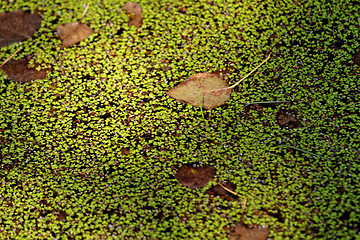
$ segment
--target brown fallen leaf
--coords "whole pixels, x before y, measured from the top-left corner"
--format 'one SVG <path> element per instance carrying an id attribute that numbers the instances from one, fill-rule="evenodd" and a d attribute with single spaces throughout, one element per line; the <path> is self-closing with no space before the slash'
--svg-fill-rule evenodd
<path id="1" fill-rule="evenodd" d="M 214 177 L 216 173 L 216 169 L 214 167 L 207 165 L 196 167 L 185 165 L 184 164 L 177 172 L 175 176 L 176 179 L 183 185 L 190 188 L 191 189 L 195 189 L 200 188 L 204 186 Z"/>
<path id="2" fill-rule="evenodd" d="M 0 12 L 0 47 L 4 47 L 13 43 L 23 41 L 31 37 L 39 28 L 41 24 L 41 17 L 36 13 L 28 13 L 21 10 L 17 10 L 10 12 Z"/>
<path id="3" fill-rule="evenodd" d="M 230 234 L 230 236 L 229 240 L 266 240 L 268 235 L 270 231 L 269 228 L 248 228 L 245 226 L 239 223 L 239 225 L 238 223 Z"/>
<path id="4" fill-rule="evenodd" d="M 88 37 L 93 33 L 93 30 L 88 26 L 79 22 L 72 22 L 74 23 L 59 24 L 57 28 L 57 31 L 62 41 L 62 46 L 63 48 L 71 46 L 79 42 L 84 40 Z"/>
<path id="5" fill-rule="evenodd" d="M 230 89 L 228 84 L 220 75 L 212 73 L 199 73 L 182 82 L 174 88 L 168 91 L 167 95 L 175 99 L 189 103 L 197 107 L 201 107 L 207 109 L 211 109 L 219 106 L 223 104 L 227 101 L 230 96 L 232 89 Z M 224 90 L 210 91 L 216 89 L 221 89 L 225 88 Z"/>
<path id="6" fill-rule="evenodd" d="M 28 68 L 28 63 L 31 58 L 31 56 L 30 56 L 17 60 L 9 60 L 1 69 L 8 77 L 10 79 L 13 81 L 18 82 L 28 82 L 32 80 L 38 79 L 42 79 L 46 78 L 48 69 L 44 69 L 39 71 L 36 70 L 37 65 L 36 64 L 34 68 Z"/>
<path id="7" fill-rule="evenodd" d="M 143 16 L 142 13 L 142 9 L 140 5 L 135 2 L 128 2 L 123 6 L 126 10 L 128 14 L 130 19 L 128 23 L 129 26 L 133 25 L 138 28 L 141 27 L 142 23 Z"/>

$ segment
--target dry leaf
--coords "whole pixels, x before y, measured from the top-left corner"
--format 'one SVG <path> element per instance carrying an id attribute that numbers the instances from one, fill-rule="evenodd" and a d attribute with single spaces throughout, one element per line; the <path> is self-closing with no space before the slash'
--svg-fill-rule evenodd
<path id="1" fill-rule="evenodd" d="M 71 23 L 61 24 L 57 26 L 57 31 L 62 41 L 62 47 L 68 47 L 73 45 L 79 42 L 84 40 L 93 33 L 93 30 L 88 26 L 79 22 L 75 22 Z"/>
<path id="2" fill-rule="evenodd" d="M 9 60 L 1 69 L 8 77 L 10 79 L 16 82 L 28 82 L 32 80 L 38 79 L 42 79 L 46 78 L 47 74 L 47 69 L 45 69 L 38 71 L 36 69 L 37 65 L 33 68 L 28 68 L 28 63 L 32 56 L 28 56 L 28 57 L 17 60 Z"/>
<path id="3" fill-rule="evenodd" d="M 229 88 L 228 84 L 220 75 L 212 73 L 199 73 L 187 79 L 174 88 L 167 92 L 167 95 L 175 99 L 189 103 L 197 107 L 202 107 L 206 109 L 211 109 L 219 106 L 223 104 L 227 101 L 233 89 L 216 90 L 217 89 Z M 211 90 L 215 90 L 217 91 L 209 91 Z"/>
<path id="4" fill-rule="evenodd" d="M 214 167 L 206 165 L 205 166 L 197 167 L 190 166 L 186 165 L 183 165 L 177 172 L 175 176 L 176 179 L 183 185 L 190 188 L 191 189 L 196 189 L 204 186 L 214 177 L 216 173 L 216 169 Z"/>
<path id="5" fill-rule="evenodd" d="M 12 12 L 4 12 L 0 13 L 0 48 L 11 44 L 15 42 L 23 41 L 31 37 L 37 30 L 41 24 L 41 17 L 36 13 L 27 13 L 21 10 L 16 10 Z"/>
<path id="6" fill-rule="evenodd" d="M 133 25 L 138 28 L 141 27 L 142 23 L 143 16 L 142 15 L 142 9 L 139 4 L 138 4 L 135 2 L 128 2 L 123 6 L 126 10 L 129 16 L 130 20 L 128 23 L 129 26 Z"/>

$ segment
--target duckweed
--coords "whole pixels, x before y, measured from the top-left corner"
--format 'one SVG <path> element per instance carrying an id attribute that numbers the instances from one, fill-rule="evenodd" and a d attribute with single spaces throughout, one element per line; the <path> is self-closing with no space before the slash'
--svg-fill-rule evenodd
<path id="1" fill-rule="evenodd" d="M 61 50 L 61 42 L 55 30 L 59 23 L 78 21 L 86 4 L 74 1 L 42 1 L 32 0 L 0 4 L 0 11 L 24 10 L 33 11 L 37 8 L 43 19 L 41 27 L 35 35 L 22 43 L 21 50 L 13 59 L 34 55 L 32 64 L 52 69 L 47 78 L 24 83 L 10 82 L 4 74 L 0 74 L 0 177 L 0 234 L 3 238 L 26 239 L 141 239 L 227 239 L 232 226 L 241 221 L 248 226 L 265 226 L 270 228 L 269 239 L 351 239 L 358 235 L 359 209 L 359 126 L 359 79 L 353 57 L 360 47 L 358 4 L 350 1 L 323 1 L 312 0 L 301 3 L 292 0 L 259 2 L 249 1 L 137 1 L 144 11 L 141 28 L 128 27 L 128 16 L 122 7 L 125 1 L 89 1 L 90 7 L 82 22 L 95 30 L 90 37 L 71 47 Z M 228 69 L 227 81 L 232 85 L 261 62 L 271 52 L 273 57 L 246 81 L 237 86 L 225 105 L 201 112 L 198 108 L 172 100 L 165 93 L 183 80 L 198 73 Z M 192 163 L 216 166 L 216 181 L 232 181 L 240 198 L 233 202 L 204 193 L 212 186 L 192 190 L 180 185 L 173 175 L 180 166 Z M 282 108 L 289 108 L 301 122 L 301 127 L 291 129 L 281 128 L 276 122 L 276 113 Z M 19 47 L 19 42 L 0 49 L 0 59 L 4 60 Z M 245 110 L 244 103 L 287 101 L 278 104 Z M 278 143 L 296 147 L 321 156 L 325 159 L 282 147 Z M 247 202 L 245 210 L 241 207 L 245 198 Z"/>

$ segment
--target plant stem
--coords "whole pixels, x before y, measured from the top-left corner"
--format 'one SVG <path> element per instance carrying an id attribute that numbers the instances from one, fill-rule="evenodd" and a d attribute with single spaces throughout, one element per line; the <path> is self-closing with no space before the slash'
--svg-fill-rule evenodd
<path id="1" fill-rule="evenodd" d="M 204 116 L 202 105 L 201 98 L 200 100 L 200 95 L 199 93 L 198 98 L 200 107 L 201 115 L 202 113 L 202 118 L 205 119 Z"/>
<path id="2" fill-rule="evenodd" d="M 257 102 L 245 103 L 245 106 L 248 106 L 254 104 L 260 104 L 275 103 L 288 103 L 291 101 L 264 101 L 260 102 Z"/>
<path id="3" fill-rule="evenodd" d="M 79 20 L 80 21 L 85 15 L 89 7 L 90 2 L 89 4 L 88 2 L 84 11 Z"/>
<path id="4" fill-rule="evenodd" d="M 266 59 L 260 64 L 256 67 L 249 73 L 243 78 L 231 86 L 229 87 L 218 89 L 208 90 L 202 92 L 208 92 L 224 90 L 232 89 L 234 88 L 243 81 L 254 72 L 267 61 L 270 59 L 271 53 L 270 53 Z"/>
<path id="5" fill-rule="evenodd" d="M 19 47 L 12 55 L 3 62 L 0 66 L 0 68 L 6 64 L 20 49 Z"/>
<path id="6" fill-rule="evenodd" d="M 327 158 L 311 152 L 301 149 L 297 147 L 292 146 L 283 144 L 279 144 L 282 146 L 292 148 L 306 153 L 322 158 L 326 160 L 332 160 L 328 158 Z"/>

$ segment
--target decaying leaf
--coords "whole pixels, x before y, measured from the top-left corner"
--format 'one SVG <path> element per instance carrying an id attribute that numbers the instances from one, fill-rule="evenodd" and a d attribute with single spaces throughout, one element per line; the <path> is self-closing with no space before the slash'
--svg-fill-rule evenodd
<path id="1" fill-rule="evenodd" d="M 280 109 L 277 114 L 277 123 L 278 123 L 280 127 L 285 128 L 290 128 L 288 129 L 296 128 L 301 126 L 301 122 L 300 124 L 299 120 L 292 116 L 292 113 L 289 111 L 283 110 L 285 109 Z"/>
<path id="2" fill-rule="evenodd" d="M 167 92 L 167 95 L 175 99 L 189 103 L 197 107 L 202 107 L 206 109 L 211 109 L 219 106 L 223 104 L 227 101 L 230 96 L 232 89 L 225 89 L 229 87 L 228 83 L 219 75 L 212 73 L 199 73 L 182 82 L 174 88 Z"/>
<path id="3" fill-rule="evenodd" d="M 1 69 L 8 77 L 10 79 L 13 81 L 18 82 L 28 82 L 32 80 L 38 79 L 42 79 L 46 78 L 47 74 L 47 70 L 45 69 L 38 71 L 36 69 L 37 65 L 33 68 L 28 68 L 28 63 L 31 58 L 31 56 L 29 56 L 18 60 L 11 60 L 6 63 Z"/>
<path id="4" fill-rule="evenodd" d="M 57 215 L 57 216 L 56 220 L 61 221 L 66 221 L 66 216 L 68 215 L 66 211 L 59 211 Z"/>
<path id="5" fill-rule="evenodd" d="M 0 47 L 4 47 L 13 43 L 23 41 L 31 37 L 39 28 L 41 24 L 41 17 L 36 13 L 28 13 L 21 10 L 17 10 L 10 12 L 4 12 L 0 13 Z"/>
<path id="6" fill-rule="evenodd" d="M 248 228 L 245 226 L 241 224 L 237 224 L 233 230 L 230 234 L 230 240 L 266 240 L 270 230 L 268 229 L 270 228 Z"/>
<path id="7" fill-rule="evenodd" d="M 200 188 L 204 186 L 214 177 L 216 173 L 216 169 L 214 167 L 206 165 L 198 167 L 189 166 L 187 165 L 183 165 L 177 172 L 175 176 L 176 179 L 183 185 L 190 188 L 191 189 L 195 189 Z"/>
<path id="8" fill-rule="evenodd" d="M 207 193 L 216 196 L 220 196 L 220 197 L 230 201 L 236 200 L 237 196 L 231 193 L 222 187 L 225 187 L 230 190 L 234 192 L 236 188 L 235 184 L 234 184 L 230 182 L 226 182 L 221 186 L 218 184 L 212 187 L 208 190 L 207 189 Z"/>
<path id="9" fill-rule="evenodd" d="M 142 9 L 139 4 L 138 4 L 135 2 L 128 2 L 123 6 L 126 10 L 128 14 L 130 19 L 128 23 L 129 26 L 133 25 L 138 28 L 141 27 L 142 23 L 143 16 L 142 15 Z"/>
<path id="10" fill-rule="evenodd" d="M 61 24 L 57 26 L 57 31 L 62 41 L 62 46 L 63 48 L 71 46 L 79 42 L 84 40 L 88 37 L 93 33 L 93 30 L 88 26 L 79 22 L 74 22 L 72 23 Z"/>
<path id="11" fill-rule="evenodd" d="M 359 66 L 360 66 L 360 50 L 358 50 L 353 56 L 354 65 L 355 64 Z"/>

